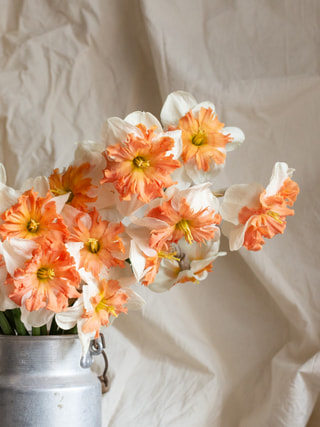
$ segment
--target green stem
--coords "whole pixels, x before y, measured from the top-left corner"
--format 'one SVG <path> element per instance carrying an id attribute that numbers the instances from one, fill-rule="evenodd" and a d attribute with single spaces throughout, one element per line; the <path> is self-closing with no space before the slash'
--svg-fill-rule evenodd
<path id="1" fill-rule="evenodd" d="M 0 325 L 2 330 L 5 335 L 15 335 L 14 331 L 9 322 L 4 312 L 0 312 Z"/>
<path id="2" fill-rule="evenodd" d="M 50 329 L 49 334 L 50 335 L 59 335 L 61 334 L 61 330 L 58 326 L 56 322 L 55 317 L 53 317 L 53 318 Z"/>
<path id="3" fill-rule="evenodd" d="M 32 327 L 32 336 L 40 336 L 40 328 L 38 327 Z"/>
<path id="4" fill-rule="evenodd" d="M 14 320 L 13 313 L 11 309 L 7 309 L 9 310 L 4 311 L 4 313 L 6 317 L 12 328 L 13 330 L 14 328 Z"/>
<path id="5" fill-rule="evenodd" d="M 19 308 L 17 308 L 12 310 L 13 317 L 15 328 L 17 332 L 18 335 L 29 335 L 29 334 L 22 321 L 21 320 L 21 312 Z"/>
<path id="6" fill-rule="evenodd" d="M 46 335 L 48 334 L 47 325 L 44 325 L 40 327 L 40 335 Z"/>
<path id="7" fill-rule="evenodd" d="M 47 330 L 47 326 L 45 325 L 40 326 L 42 327 L 32 327 L 32 335 L 35 336 L 41 336 L 46 335 L 48 334 Z"/>
<path id="8" fill-rule="evenodd" d="M 78 333 L 77 326 L 76 324 L 74 327 L 68 330 L 66 330 L 62 333 L 67 334 L 76 334 Z"/>

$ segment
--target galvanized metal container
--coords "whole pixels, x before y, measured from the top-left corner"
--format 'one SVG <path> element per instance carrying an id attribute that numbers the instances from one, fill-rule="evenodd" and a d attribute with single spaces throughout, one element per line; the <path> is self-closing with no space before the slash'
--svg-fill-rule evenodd
<path id="1" fill-rule="evenodd" d="M 101 384 L 95 374 L 89 369 L 80 368 L 81 345 L 77 336 L 6 336 L 0 335 L 0 427 L 101 427 Z"/>

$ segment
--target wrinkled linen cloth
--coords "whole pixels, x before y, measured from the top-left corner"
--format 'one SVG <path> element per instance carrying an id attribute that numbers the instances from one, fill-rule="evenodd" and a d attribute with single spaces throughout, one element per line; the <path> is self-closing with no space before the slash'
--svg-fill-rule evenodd
<path id="1" fill-rule="evenodd" d="M 228 154 L 225 168 L 216 179 L 217 188 L 256 181 L 267 186 L 274 162 L 283 161 L 296 170 L 293 179 L 299 183 L 301 192 L 295 205 L 295 217 L 289 217 L 285 234 L 266 242 L 262 251 L 255 253 L 242 249 L 217 259 L 207 280 L 197 285 L 176 286 L 166 293 L 156 294 L 147 289 L 138 289 L 147 302 L 142 311 L 120 316 L 105 332 L 109 362 L 110 391 L 103 396 L 102 427 L 320 427 L 320 287 L 318 238 L 320 226 L 319 162 L 320 158 L 320 3 L 316 0 L 255 1 L 251 0 L 80 0 L 76 1 L 0 0 L 0 161 L 6 165 L 9 185 L 18 187 L 28 176 L 49 175 L 53 168 L 67 166 L 72 159 L 76 142 L 84 139 L 99 140 L 101 125 L 110 116 L 124 117 L 134 110 L 150 111 L 158 117 L 166 95 L 175 90 L 184 90 L 193 94 L 198 101 L 209 100 L 215 104 L 219 119 L 228 125 L 241 127 L 247 139 L 238 150 Z M 228 249 L 228 241 L 222 238 L 222 249 Z"/>

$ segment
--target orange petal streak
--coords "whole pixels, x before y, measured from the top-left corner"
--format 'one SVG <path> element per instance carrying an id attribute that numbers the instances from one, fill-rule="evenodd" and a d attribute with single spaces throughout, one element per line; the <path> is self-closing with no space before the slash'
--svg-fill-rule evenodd
<path id="1" fill-rule="evenodd" d="M 24 267 L 16 269 L 13 277 L 7 276 L 6 284 L 10 286 L 11 293 L 8 295 L 15 303 L 21 306 L 24 299 L 24 303 L 27 310 L 32 311 L 37 310 L 44 307 L 57 313 L 67 309 L 69 298 L 78 298 L 80 295 L 77 290 L 80 283 L 80 277 L 75 267 L 75 263 L 73 258 L 66 249 L 64 244 L 60 242 L 53 242 L 43 239 L 38 247 L 33 252 L 32 259 L 26 261 Z"/>
<path id="2" fill-rule="evenodd" d="M 157 218 L 165 222 L 167 226 L 163 228 L 151 231 L 150 246 L 158 250 L 161 250 L 165 244 L 173 243 L 177 243 L 183 236 L 189 244 L 194 240 L 199 243 L 213 239 L 216 229 L 216 225 L 221 222 L 221 217 L 212 210 L 202 209 L 196 212 L 191 208 L 185 199 L 181 199 L 178 211 L 173 208 L 171 201 L 163 202 L 162 205 L 152 209 L 148 214 L 149 217 Z"/>
<path id="3" fill-rule="evenodd" d="M 110 315 L 116 317 L 121 313 L 126 313 L 128 308 L 124 306 L 128 300 L 128 296 L 124 290 L 119 286 L 119 282 L 116 280 L 104 280 L 99 283 L 100 292 L 95 296 L 90 299 L 93 309 L 93 310 L 85 313 L 83 317 L 87 319 L 82 326 L 82 331 L 85 333 L 96 331 L 96 339 L 99 335 L 99 330 L 102 325 L 107 326 L 109 322 Z"/>
<path id="4" fill-rule="evenodd" d="M 67 170 L 62 173 L 59 172 L 59 169 L 54 169 L 53 173 L 50 175 L 49 180 L 50 190 L 55 196 L 70 193 L 67 203 L 79 210 L 84 211 L 87 209 L 87 204 L 96 201 L 97 197 L 92 197 L 88 195 L 96 186 L 92 185 L 90 177 L 85 178 L 84 174 L 88 172 L 90 168 L 90 163 L 84 163 L 79 166 L 69 166 Z"/>
<path id="5" fill-rule="evenodd" d="M 45 237 L 53 241 L 61 240 L 65 242 L 69 234 L 62 217 L 56 213 L 56 205 L 50 194 L 43 198 L 37 196 L 37 193 L 32 190 L 28 190 L 23 195 L 19 197 L 18 202 L 2 214 L 1 218 L 4 222 L 0 226 L 0 236 L 4 239 L 13 237 L 36 240 L 40 238 Z"/>
<path id="6" fill-rule="evenodd" d="M 88 229 L 81 220 L 82 215 L 79 215 L 76 219 L 77 226 L 74 228 L 69 241 L 74 241 L 83 242 L 84 246 L 80 251 L 80 267 L 83 267 L 87 271 L 89 271 L 98 279 L 102 266 L 109 268 L 113 266 L 124 267 L 124 261 L 118 258 L 113 254 L 118 253 L 124 253 L 124 247 L 122 239 L 118 235 L 124 231 L 124 227 L 122 223 L 111 223 L 101 219 L 97 211 L 95 209 L 88 214 L 91 219 L 91 227 Z"/>
<path id="7" fill-rule="evenodd" d="M 199 113 L 198 119 L 195 118 L 191 110 L 179 120 L 179 127 L 182 131 L 183 150 L 182 157 L 184 162 L 194 159 L 198 169 L 203 169 L 204 171 L 208 171 L 212 162 L 219 164 L 223 164 L 225 160 L 225 145 L 230 142 L 230 136 L 220 133 L 224 126 L 213 113 L 211 108 L 204 108 L 202 107 Z"/>
<path id="8" fill-rule="evenodd" d="M 104 177 L 100 183 L 112 182 L 120 196 L 121 200 L 130 200 L 133 194 L 137 195 L 138 199 L 144 203 L 148 203 L 157 197 L 164 197 L 163 189 L 175 184 L 171 179 L 170 174 L 181 165 L 169 152 L 174 147 L 174 140 L 166 136 L 157 137 L 154 133 L 154 128 L 147 129 L 141 124 L 137 126 L 143 134 L 143 138 L 133 134 L 129 134 L 126 141 L 107 148 L 105 155 L 107 162 L 107 166 L 104 172 Z"/>

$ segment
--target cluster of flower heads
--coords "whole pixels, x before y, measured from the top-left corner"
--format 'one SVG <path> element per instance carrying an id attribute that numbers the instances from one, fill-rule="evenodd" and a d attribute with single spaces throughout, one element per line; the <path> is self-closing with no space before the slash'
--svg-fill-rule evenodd
<path id="1" fill-rule="evenodd" d="M 225 253 L 219 252 L 220 224 L 223 218 L 223 230 L 229 238 L 231 251 L 243 246 L 250 250 L 260 250 L 266 239 L 283 232 L 286 225 L 286 217 L 293 214 L 292 206 L 299 191 L 298 185 L 291 178 L 293 171 L 284 163 L 276 163 L 269 185 L 265 189 L 259 184 L 235 185 L 228 188 L 221 204 L 212 189 L 213 179 L 224 165 L 227 152 L 236 149 L 244 140 L 244 133 L 237 127 L 225 127 L 217 118 L 214 105 L 209 102 L 198 103 L 191 94 L 180 91 L 168 95 L 161 112 L 161 124 L 151 113 L 135 112 L 123 119 L 112 117 L 103 124 L 101 142 L 86 141 L 78 144 L 72 164 L 63 171 L 55 169 L 49 177 L 39 177 L 27 180 L 19 191 L 6 186 L 5 169 L 0 167 L 0 311 L 20 307 L 21 319 L 27 328 L 49 325 L 53 318 L 60 328 L 67 329 L 77 325 L 85 353 L 91 339 L 98 336 L 100 327 L 130 308 L 137 308 L 143 304 L 142 298 L 132 289 L 132 285 L 139 283 L 157 292 L 164 291 L 179 283 L 198 282 L 206 278 L 214 260 Z"/>

